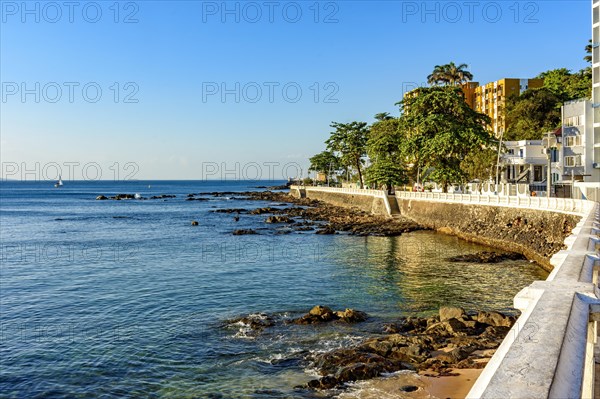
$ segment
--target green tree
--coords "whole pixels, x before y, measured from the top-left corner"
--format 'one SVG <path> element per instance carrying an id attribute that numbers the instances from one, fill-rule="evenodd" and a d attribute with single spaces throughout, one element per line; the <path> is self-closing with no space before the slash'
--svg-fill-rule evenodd
<path id="1" fill-rule="evenodd" d="M 461 162 L 472 151 L 480 149 L 491 141 L 491 137 L 485 127 L 491 122 L 488 117 L 471 109 L 465 100 L 460 87 L 441 87 L 419 88 L 415 96 L 408 97 L 399 103 L 403 111 L 400 124 L 402 130 L 406 132 L 406 137 L 402 145 L 404 155 L 418 164 L 423 170 L 433 168 L 430 178 L 442 185 L 445 193 L 449 184 L 455 182 L 463 182 L 466 178 L 466 174 L 461 168 Z"/>
<path id="2" fill-rule="evenodd" d="M 591 98 L 591 88 L 592 84 L 591 79 L 591 68 L 583 69 L 577 73 L 571 73 L 571 71 L 565 68 L 558 68 L 560 69 L 549 70 L 538 75 L 538 78 L 544 78 L 544 87 L 551 91 L 556 95 L 557 95 L 561 102 L 564 102 L 581 98 Z"/>
<path id="3" fill-rule="evenodd" d="M 387 119 L 380 119 L 371 126 L 369 137 L 367 143 L 367 153 L 373 164 L 367 170 L 367 182 L 378 186 L 385 185 L 390 192 L 394 185 L 398 184 L 402 184 L 406 182 L 406 171 L 404 159 L 402 151 L 402 143 L 404 140 L 404 135 L 400 127 L 400 119 L 390 117 Z"/>
<path id="4" fill-rule="evenodd" d="M 387 112 L 383 112 L 375 115 L 374 118 L 378 121 L 382 121 L 392 119 L 394 118 Z"/>
<path id="5" fill-rule="evenodd" d="M 428 77 L 428 83 L 431 85 L 442 85 L 459 86 L 473 79 L 473 76 L 467 69 L 469 65 L 465 64 L 455 65 L 454 61 L 448 64 L 435 66 L 433 72 Z"/>
<path id="6" fill-rule="evenodd" d="M 496 175 L 497 159 L 497 145 L 493 145 L 489 146 L 485 146 L 478 150 L 471 151 L 461 162 L 461 169 L 464 171 L 467 181 L 479 180 L 480 182 L 489 180 Z"/>
<path id="7" fill-rule="evenodd" d="M 561 123 L 561 115 L 560 106 L 563 104 L 561 98 L 551 90 L 545 87 L 532 89 L 524 91 L 520 96 L 512 96 L 507 99 L 506 108 L 506 120 L 508 128 L 504 136 L 504 140 L 526 140 L 541 139 L 544 132 L 557 129 Z"/>
<path id="8" fill-rule="evenodd" d="M 324 151 L 320 153 L 315 155 L 309 159 L 310 163 L 309 171 L 313 171 L 325 174 L 328 183 L 330 182 L 330 178 L 331 174 L 337 172 L 340 168 L 340 162 L 339 160 L 332 151 Z"/>
<path id="9" fill-rule="evenodd" d="M 360 188 L 364 188 L 364 181 L 362 173 L 362 166 L 364 162 L 363 158 L 366 154 L 366 145 L 369 132 L 369 128 L 366 122 L 356 122 L 342 123 L 333 122 L 330 126 L 336 130 L 330 134 L 330 138 L 326 141 L 327 149 L 339 155 L 341 166 L 347 168 L 351 167 L 357 170 Z"/>
<path id="10" fill-rule="evenodd" d="M 368 167 L 365 172 L 367 184 L 377 187 L 385 186 L 389 193 L 391 193 L 392 188 L 397 185 L 405 184 L 408 180 L 406 177 L 406 171 L 402 164 L 394 161 L 394 160 L 386 158 L 381 158 Z"/>
<path id="11" fill-rule="evenodd" d="M 591 64 L 593 60 L 592 57 L 593 46 L 592 41 L 590 38 L 589 41 L 587 45 L 586 45 L 584 49 L 586 53 L 586 56 L 584 56 L 584 60 L 590 63 Z"/>

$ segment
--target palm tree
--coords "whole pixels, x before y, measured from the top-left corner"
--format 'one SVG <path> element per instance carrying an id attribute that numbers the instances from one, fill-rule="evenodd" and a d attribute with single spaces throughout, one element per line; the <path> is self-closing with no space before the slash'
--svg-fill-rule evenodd
<path id="1" fill-rule="evenodd" d="M 431 85 L 445 84 L 446 82 L 445 77 L 446 65 L 436 65 L 434 68 L 433 72 L 428 77 L 428 83 Z"/>
<path id="2" fill-rule="evenodd" d="M 468 65 L 463 63 L 457 66 L 453 61 L 448 64 L 442 65 L 436 65 L 431 75 L 428 76 L 428 83 L 432 85 L 436 85 L 440 84 L 454 86 L 459 86 L 473 79 L 473 75 L 467 70 Z"/>
<path id="3" fill-rule="evenodd" d="M 468 65 L 463 63 L 457 66 L 452 62 L 447 65 L 446 76 L 448 83 L 453 86 L 459 86 L 473 79 L 473 75 L 468 71 L 467 72 Z"/>
<path id="4" fill-rule="evenodd" d="M 586 54 L 587 54 L 584 58 L 584 60 L 590 63 L 592 62 L 592 48 L 593 50 L 592 40 L 590 39 L 588 43 L 585 47 Z"/>
<path id="5" fill-rule="evenodd" d="M 381 112 L 383 113 L 378 113 L 373 117 L 378 121 L 383 121 L 393 119 L 393 117 L 387 112 Z"/>

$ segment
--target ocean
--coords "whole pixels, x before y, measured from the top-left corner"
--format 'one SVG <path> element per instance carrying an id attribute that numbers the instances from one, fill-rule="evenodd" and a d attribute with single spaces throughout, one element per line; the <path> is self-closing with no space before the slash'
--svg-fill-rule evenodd
<path id="1" fill-rule="evenodd" d="M 513 295 L 535 280 L 545 279 L 547 272 L 527 261 L 510 261 L 497 264 L 447 263 L 446 257 L 487 250 L 482 246 L 430 231 L 411 232 L 398 237 L 362 237 L 347 235 L 314 235 L 314 231 L 290 232 L 284 226 L 264 224 L 267 215 L 241 215 L 237 222 L 232 214 L 211 212 L 217 209 L 234 208 L 254 209 L 274 204 L 240 199 L 238 195 L 206 196 L 207 201 L 185 201 L 188 193 L 247 191 L 284 182 L 212 181 L 66 181 L 62 188 L 53 188 L 53 182 L 0 182 L 0 398 L 317 398 L 337 395 L 294 388 L 318 376 L 304 359 L 307 353 L 329 350 L 353 344 L 381 330 L 381 325 L 403 316 L 435 314 L 441 305 L 457 305 L 469 310 L 511 311 Z M 371 315 L 368 322 L 351 325 L 334 324 L 317 326 L 279 325 L 258 333 L 230 320 L 250 314 L 267 314 L 282 318 L 298 317 L 320 303 L 335 309 L 355 308 Z M 169 194 L 176 198 L 111 201 L 96 201 L 96 196 L 135 192 L 145 197 Z M 260 234 L 241 236 L 231 235 L 234 229 L 254 229 Z"/>

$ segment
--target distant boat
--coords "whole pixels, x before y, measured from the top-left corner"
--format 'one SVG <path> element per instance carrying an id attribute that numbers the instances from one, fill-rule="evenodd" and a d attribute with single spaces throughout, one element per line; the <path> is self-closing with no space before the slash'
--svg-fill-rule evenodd
<path id="1" fill-rule="evenodd" d="M 61 176 L 59 174 L 59 179 L 54 185 L 55 188 L 59 188 L 59 187 L 63 186 L 63 184 Z"/>

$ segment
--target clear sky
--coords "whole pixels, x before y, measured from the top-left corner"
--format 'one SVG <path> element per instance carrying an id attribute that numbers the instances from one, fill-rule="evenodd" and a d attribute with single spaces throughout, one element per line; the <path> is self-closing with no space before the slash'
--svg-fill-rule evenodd
<path id="1" fill-rule="evenodd" d="M 539 1 L 287 1 L 229 2 L 177 1 L 17 2 L 1 0 L 0 77 L 2 84 L 0 153 L 2 160 L 2 177 L 21 178 L 26 168 L 30 178 L 54 178 L 56 165 L 61 166 L 63 177 L 94 179 L 100 170 L 103 179 L 123 178 L 130 174 L 139 179 L 263 178 L 293 176 L 306 169 L 308 157 L 324 149 L 330 122 L 371 121 L 377 112 L 399 113 L 395 104 L 406 90 L 424 82 L 435 64 L 467 63 L 476 81 L 483 83 L 506 77 L 527 78 L 549 69 L 564 67 L 576 71 L 586 66 L 583 49 L 591 35 L 591 0 Z"/>

